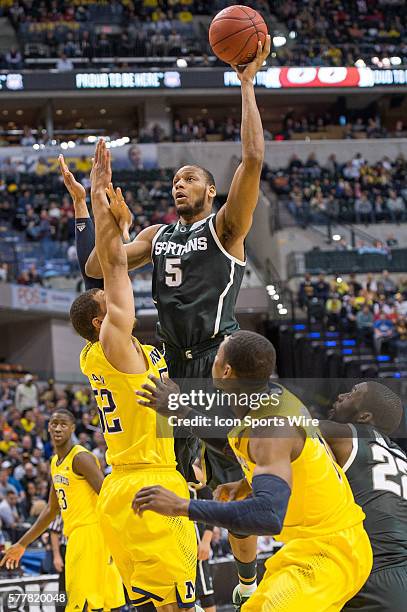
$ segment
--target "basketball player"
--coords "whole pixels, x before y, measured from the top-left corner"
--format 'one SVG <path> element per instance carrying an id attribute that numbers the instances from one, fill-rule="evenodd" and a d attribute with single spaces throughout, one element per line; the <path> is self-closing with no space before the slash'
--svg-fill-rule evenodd
<path id="1" fill-rule="evenodd" d="M 153 347 L 140 345 L 132 335 L 134 320 L 134 300 L 132 286 L 128 275 L 126 255 L 119 230 L 108 203 L 106 189 L 112 202 L 110 155 L 103 141 L 98 141 L 91 176 L 91 198 L 95 222 L 97 254 L 103 270 L 104 290 L 93 289 L 81 295 L 73 302 L 70 315 L 72 323 L 77 332 L 88 341 L 80 356 L 81 369 L 89 379 L 98 406 L 102 429 L 107 445 L 107 462 L 112 465 L 112 473 L 106 477 L 99 496 L 98 509 L 103 531 L 126 587 L 131 603 L 138 607 L 146 604 L 163 612 L 174 612 L 186 608 L 195 609 L 196 538 L 193 525 L 184 518 L 168 519 L 149 513 L 141 517 L 135 516 L 130 507 L 134 491 L 157 482 L 164 484 L 181 497 L 189 498 L 187 484 L 176 468 L 172 433 L 167 424 L 152 411 L 138 406 L 134 391 L 147 380 L 148 373 L 158 376 L 167 371 L 166 364 L 159 351 Z M 167 427 L 167 437 L 158 435 L 161 427 Z"/>
<path id="2" fill-rule="evenodd" d="M 51 461 L 51 470 L 52 484 L 47 505 L 29 531 L 16 543 L 7 550 L 0 564 L 13 570 L 18 564 L 27 547 L 45 531 L 60 511 L 64 522 L 64 533 L 68 539 L 65 562 L 65 574 L 68 603 L 65 609 L 69 612 L 88 609 L 93 610 L 120 609 L 125 603 L 123 586 L 118 570 L 111 560 L 110 554 L 105 543 L 96 512 L 96 503 L 104 478 L 96 458 L 84 446 L 73 444 L 72 435 L 75 430 L 75 418 L 68 410 L 61 408 L 54 411 L 49 422 L 48 430 L 56 452 Z"/>
<path id="3" fill-rule="evenodd" d="M 279 385 L 278 405 L 267 399 L 254 413 L 255 419 L 277 417 L 277 424 L 272 421 L 266 431 L 256 433 L 243 419 L 251 414 L 246 400 L 254 391 L 268 393 L 268 382 L 275 366 L 275 350 L 267 339 L 253 332 L 238 331 L 222 342 L 213 366 L 213 378 L 217 387 L 238 394 L 233 410 L 242 423 L 229 433 L 229 442 L 244 471 L 246 480 L 235 484 L 233 498 L 240 501 L 189 501 L 178 497 L 160 486 L 147 487 L 136 493 L 132 506 L 137 514 L 151 510 L 167 516 L 187 516 L 192 520 L 203 521 L 241 533 L 273 535 L 286 545 L 266 561 L 266 573 L 256 592 L 242 606 L 242 612 L 278 611 L 283 612 L 333 612 L 341 610 L 343 606 L 364 584 L 372 568 L 372 553 L 368 537 L 363 527 L 364 514 L 354 501 L 350 487 L 340 467 L 335 464 L 329 450 L 319 432 L 304 421 L 304 426 L 289 425 L 287 417 L 309 417 L 309 413 L 298 398 Z M 146 385 L 141 393 L 142 404 L 163 411 L 175 383 L 154 379 L 156 386 Z M 231 496 L 231 484 L 225 484 L 218 493 L 225 500 Z M 199 413 L 186 408 L 182 414 L 191 417 Z"/>
<path id="4" fill-rule="evenodd" d="M 366 513 L 365 527 L 370 539 L 373 551 L 373 568 L 370 577 L 360 592 L 345 606 L 344 610 L 362 610 L 366 612 L 405 612 L 407 604 L 407 456 L 388 436 L 398 428 L 403 412 L 401 400 L 391 389 L 375 380 L 356 384 L 350 392 L 338 396 L 330 415 L 331 421 L 321 421 L 321 429 L 348 479 L 356 501 Z"/>
<path id="5" fill-rule="evenodd" d="M 242 106 L 241 138 L 242 144 L 242 160 L 234 176 L 226 202 L 216 214 L 211 214 L 216 193 L 215 181 L 211 172 L 194 164 L 184 166 L 177 171 L 173 179 L 172 197 L 180 218 L 178 222 L 170 225 L 154 225 L 143 230 L 126 249 L 129 269 L 140 267 L 151 261 L 154 265 L 153 280 L 153 298 L 157 306 L 159 321 L 159 333 L 164 343 L 170 377 L 177 379 L 209 379 L 216 352 L 224 337 L 238 329 L 234 311 L 245 268 L 245 256 L 244 241 L 250 229 L 259 194 L 260 177 L 264 154 L 264 139 L 261 118 L 256 102 L 253 80 L 270 53 L 270 37 L 268 35 L 263 49 L 260 41 L 256 59 L 245 67 L 233 66 L 241 82 Z M 235 595 L 238 601 L 241 595 L 250 595 L 256 589 L 256 539 L 237 539 L 232 536 L 230 540 L 235 557 L 240 581 L 239 591 Z M 235 463 L 209 449 L 205 454 L 207 481 L 211 487 L 241 477 L 241 471 Z M 177 437 L 174 441 L 178 467 L 187 480 L 194 480 L 192 464 L 198 450 L 190 441 Z M 77 220 L 77 248 L 81 269 L 85 268 L 85 258 L 92 249 L 92 223 L 85 212 L 84 217 Z M 85 278 L 103 276 L 100 264 L 97 260 L 97 254 L 94 250 L 86 265 Z M 128 212 L 125 206 L 118 206 L 124 211 L 123 224 L 128 223 Z"/>

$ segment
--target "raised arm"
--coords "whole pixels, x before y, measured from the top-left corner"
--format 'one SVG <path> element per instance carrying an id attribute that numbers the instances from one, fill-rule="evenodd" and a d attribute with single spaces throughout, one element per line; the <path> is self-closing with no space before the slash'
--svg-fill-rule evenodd
<path id="1" fill-rule="evenodd" d="M 268 36 L 263 49 L 259 41 L 256 59 L 245 67 L 234 66 L 241 83 L 242 107 L 241 139 L 242 143 L 242 160 L 234 176 L 226 203 L 220 210 L 216 218 L 216 231 L 224 247 L 233 255 L 242 256 L 243 252 L 243 241 L 251 228 L 253 214 L 256 207 L 259 195 L 260 178 L 264 156 L 264 139 L 262 123 L 256 101 L 253 80 L 256 74 L 261 68 L 270 51 L 270 36 Z"/>
<path id="2" fill-rule="evenodd" d="M 127 258 L 127 262 L 128 270 L 137 269 L 151 262 L 151 258 L 152 242 L 155 235 L 161 226 L 160 224 L 156 224 L 141 231 L 137 236 L 134 241 L 129 244 L 124 245 Z M 92 278 L 103 278 L 102 269 L 97 256 L 96 249 L 92 250 L 86 263 L 85 270 L 86 274 Z"/>
<path id="3" fill-rule="evenodd" d="M 111 170 L 110 155 L 103 140 L 97 144 L 91 175 L 91 200 L 95 223 L 95 235 L 96 251 L 103 273 L 106 304 L 106 313 L 101 326 L 99 338 L 106 356 L 110 363 L 118 370 L 127 373 L 142 373 L 145 369 L 144 357 L 141 350 L 134 346 L 132 339 L 132 331 L 135 321 L 134 300 L 132 286 L 128 275 L 126 251 L 122 242 L 120 230 L 110 209 L 107 194 L 108 192 L 112 198 L 114 191 L 111 182 Z"/>

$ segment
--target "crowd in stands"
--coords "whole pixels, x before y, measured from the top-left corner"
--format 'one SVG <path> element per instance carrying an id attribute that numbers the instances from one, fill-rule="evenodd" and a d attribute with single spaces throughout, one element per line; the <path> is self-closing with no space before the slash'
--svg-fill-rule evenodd
<path id="1" fill-rule="evenodd" d="M 310 223 L 326 223 L 328 218 L 334 221 L 358 223 L 394 222 L 399 223 L 406 220 L 407 191 L 406 187 L 407 171 L 407 161 L 401 153 L 395 160 L 390 160 L 387 156 L 377 163 L 368 163 L 359 152 L 346 163 L 338 163 L 335 154 L 331 154 L 326 164 L 321 164 L 312 152 L 304 162 L 294 154 L 287 167 L 271 171 L 266 165 L 263 171 L 263 178 L 268 181 L 278 198 L 285 201 L 288 209 L 300 226 L 305 227 Z"/>
<path id="2" fill-rule="evenodd" d="M 338 277 L 328 281 L 323 273 L 313 279 L 310 274 L 306 274 L 304 279 L 300 284 L 298 294 L 298 304 L 312 321 L 323 322 L 330 330 L 338 330 L 351 337 L 357 338 L 360 345 L 370 347 L 377 355 L 384 354 L 393 356 L 397 361 L 407 366 L 407 278 L 393 279 L 386 269 L 382 274 L 376 278 L 371 274 L 360 280 L 352 273 L 348 279 Z"/>
<path id="3" fill-rule="evenodd" d="M 74 59 L 112 58 L 115 64 L 121 63 L 116 58 L 178 56 L 195 56 L 205 63 L 210 50 L 207 38 L 207 28 L 199 24 L 199 17 L 214 14 L 233 2 L 224 0 L 206 2 L 200 0 L 114 0 L 108 3 L 102 0 L 68 2 L 64 0 L 49 0 L 39 3 L 20 0 L 0 0 L 0 14 L 8 15 L 22 48 L 13 47 L 3 56 L 3 68 L 20 69 L 29 58 L 58 58 L 58 69 L 71 71 Z M 254 0 L 250 5 L 262 13 L 273 36 L 285 36 L 286 45 L 273 48 L 271 63 L 277 65 L 315 66 L 324 65 L 338 66 L 354 65 L 357 60 L 362 60 L 368 65 L 390 67 L 392 59 L 398 58 L 396 65 L 407 62 L 406 4 L 400 0 L 345 0 L 339 4 L 334 0 L 312 0 L 306 3 L 295 0 L 269 2 L 265 0 Z"/>
<path id="4" fill-rule="evenodd" d="M 50 260 L 60 257 L 65 258 L 69 267 L 64 273 L 74 275 L 78 272 L 74 246 L 75 226 L 73 205 L 59 174 L 52 172 L 31 174 L 19 173 L 15 166 L 11 165 L 6 173 L 4 163 L 0 168 L 0 236 L 7 239 L 0 244 L 0 281 L 14 280 L 23 285 L 42 284 Z M 131 170 L 115 172 L 115 181 L 122 187 L 125 199 L 135 218 L 131 236 L 135 237 L 141 230 L 155 223 L 171 223 L 178 219 L 171 195 L 172 170 Z M 75 174 L 85 187 L 89 187 L 90 162 L 84 158 L 82 172 L 76 167 Z M 22 255 L 17 269 L 15 265 L 16 257 Z M 19 246 L 13 251 L 10 246 L 12 242 Z"/>

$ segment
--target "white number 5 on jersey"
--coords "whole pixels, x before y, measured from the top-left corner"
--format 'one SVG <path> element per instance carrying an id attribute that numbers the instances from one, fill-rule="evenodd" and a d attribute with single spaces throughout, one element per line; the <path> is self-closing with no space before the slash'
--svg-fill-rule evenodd
<path id="1" fill-rule="evenodd" d="M 167 258 L 165 264 L 165 270 L 166 274 L 165 279 L 166 285 L 170 287 L 177 287 L 181 285 L 182 281 L 181 258 Z"/>

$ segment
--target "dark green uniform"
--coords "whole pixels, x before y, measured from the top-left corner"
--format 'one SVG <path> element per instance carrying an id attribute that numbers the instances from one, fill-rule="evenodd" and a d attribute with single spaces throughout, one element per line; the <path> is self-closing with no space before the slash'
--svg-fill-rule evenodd
<path id="1" fill-rule="evenodd" d="M 188 379 L 210 379 L 213 362 L 220 344 L 224 337 L 239 329 L 234 311 L 246 264 L 227 253 L 216 234 L 216 215 L 212 215 L 191 225 L 183 225 L 179 222 L 160 227 L 153 241 L 152 251 L 153 273 L 153 297 L 159 316 L 158 333 L 164 343 L 170 377 L 178 382 L 185 391 L 188 387 Z M 207 465 L 208 481 L 213 485 L 242 477 L 236 463 L 232 463 L 211 450 L 207 454 Z M 197 454 L 196 441 L 176 439 L 175 446 L 178 463 L 185 476 L 192 481 L 191 458 Z"/>
<path id="2" fill-rule="evenodd" d="M 406 612 L 407 608 L 407 458 L 404 452 L 391 440 L 370 426 L 364 425 L 350 425 L 353 430 L 353 450 L 347 463 L 344 467 L 356 501 L 363 509 L 366 515 L 364 525 L 371 542 L 374 558 L 372 572 L 364 587 L 343 609 L 348 610 L 363 610 L 363 612 Z"/>

